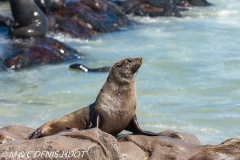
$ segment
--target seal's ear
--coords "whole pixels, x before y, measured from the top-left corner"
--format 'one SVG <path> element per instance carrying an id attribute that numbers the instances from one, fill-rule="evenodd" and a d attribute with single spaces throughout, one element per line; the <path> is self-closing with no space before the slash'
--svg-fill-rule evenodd
<path id="1" fill-rule="evenodd" d="M 122 63 L 120 62 L 116 62 L 114 66 L 112 67 L 115 68 L 121 66 Z"/>

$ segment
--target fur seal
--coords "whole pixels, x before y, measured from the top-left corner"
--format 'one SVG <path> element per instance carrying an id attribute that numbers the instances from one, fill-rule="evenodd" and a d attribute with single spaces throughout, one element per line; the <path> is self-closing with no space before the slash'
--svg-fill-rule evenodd
<path id="1" fill-rule="evenodd" d="M 117 62 L 113 65 L 111 69 L 108 77 L 98 95 L 94 103 L 81 109 L 57 119 L 51 121 L 46 123 L 29 135 L 29 139 L 33 139 L 42 137 L 52 135 L 71 128 L 83 129 L 87 129 L 97 127 L 103 131 L 108 133 L 116 137 L 122 130 L 127 130 L 135 134 L 147 135 L 152 136 L 158 136 L 159 134 L 141 130 L 138 124 L 136 116 L 136 87 L 134 81 L 134 75 L 138 70 L 142 63 L 142 58 L 128 58 Z"/>
<path id="2" fill-rule="evenodd" d="M 25 38 L 40 37 L 44 37 L 44 36 L 48 29 L 48 21 L 46 17 L 39 7 L 36 5 L 34 0 L 10 0 L 10 4 L 13 17 L 15 21 L 10 27 L 10 33 L 13 37 L 20 38 Z"/>
<path id="3" fill-rule="evenodd" d="M 209 1 L 203 0 L 188 0 L 189 3 L 194 6 L 211 6 L 214 4 L 207 2 Z"/>
<path id="4" fill-rule="evenodd" d="M 53 12 L 58 10 L 65 6 L 66 0 L 35 0 L 35 3 L 40 7 L 42 11 L 46 13 L 50 13 L 50 11 Z"/>
<path id="5" fill-rule="evenodd" d="M 88 68 L 88 67 L 78 63 L 74 64 L 73 64 L 69 66 L 69 68 L 74 69 L 75 69 L 86 72 L 109 72 L 110 68 L 111 67 L 107 67 L 95 68 Z"/>

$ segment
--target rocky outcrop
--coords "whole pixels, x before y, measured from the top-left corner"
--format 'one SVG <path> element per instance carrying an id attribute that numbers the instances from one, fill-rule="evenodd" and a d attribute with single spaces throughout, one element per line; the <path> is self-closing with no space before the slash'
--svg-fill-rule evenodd
<path id="1" fill-rule="evenodd" d="M 120 159 L 119 145 L 116 139 L 112 136 L 96 128 L 94 129 L 80 131 L 76 130 L 71 130 L 71 132 L 63 132 L 56 135 L 46 137 L 38 139 L 32 140 L 22 140 L 16 139 L 16 141 L 8 142 L 0 145 L 0 152 L 3 157 L 4 153 L 4 158 L 9 159 L 35 159 L 33 158 L 42 159 L 61 159 L 59 158 L 68 159 L 82 159 L 87 160 L 94 159 L 105 160 L 107 159 L 116 160 Z M 18 131 L 21 132 L 21 130 Z"/>
<path id="2" fill-rule="evenodd" d="M 0 144 L 1 144 L 13 141 L 19 141 L 27 139 L 29 134 L 33 132 L 35 130 L 24 126 L 13 125 L 15 126 L 7 126 L 0 129 Z"/>
<path id="3" fill-rule="evenodd" d="M 163 16 L 170 16 L 181 17 L 181 13 L 180 15 L 178 8 L 177 10 L 176 4 L 171 1 L 165 0 L 131 0 L 125 1 L 113 0 L 111 1 L 119 5 L 123 11 L 127 14 L 130 14 L 140 16 L 148 16 L 152 17 Z"/>
<path id="4" fill-rule="evenodd" d="M 159 159 L 168 160 L 177 159 L 181 159 L 185 160 L 189 159 L 192 155 L 199 151 L 199 149 L 203 148 L 205 146 L 198 144 L 195 143 L 198 142 L 198 139 L 193 139 L 194 135 L 184 133 L 182 134 L 178 132 L 179 133 L 173 134 L 179 136 L 172 136 L 174 137 L 168 136 L 158 136 L 152 137 L 140 135 L 125 135 L 119 138 L 118 141 L 121 142 L 131 142 L 140 147 L 144 152 L 148 154 L 148 159 L 154 159 L 152 160 Z"/>
<path id="5" fill-rule="evenodd" d="M 84 57 L 84 55 L 80 53 L 76 50 L 57 40 L 52 38 L 44 37 L 46 38 L 32 39 L 25 39 L 15 40 L 11 41 L 8 45 L 9 45 L 5 51 L 5 52 L 1 58 L 2 63 L 8 68 L 15 70 L 25 68 L 31 66 L 42 64 L 48 64 L 59 63 L 67 60 L 78 59 Z"/>
<path id="6" fill-rule="evenodd" d="M 62 33 L 65 35 L 76 38 L 80 38 L 85 39 L 97 34 L 115 31 L 126 26 L 128 20 L 125 14 L 114 5 L 104 0 L 84 0 L 80 1 L 68 1 L 64 7 L 57 11 L 51 13 L 53 14 L 47 14 L 50 23 L 49 30 L 55 33 Z"/>
<path id="7" fill-rule="evenodd" d="M 239 160 L 240 158 L 240 138 L 231 138 L 233 139 L 229 139 L 216 146 L 208 146 L 203 148 L 189 159 L 190 160 Z"/>
<path id="8" fill-rule="evenodd" d="M 149 156 L 148 157 L 148 153 L 144 151 L 138 146 L 131 142 L 119 142 L 120 154 L 120 156 L 121 160 L 147 160 Z"/>
<path id="9" fill-rule="evenodd" d="M 229 139 L 217 146 L 201 145 L 197 137 L 192 134 L 185 132 L 176 132 L 168 130 L 169 131 L 160 132 L 160 136 L 129 135 L 122 135 L 117 139 L 111 135 L 104 132 L 97 128 L 86 130 L 82 130 L 80 131 L 74 128 L 55 135 L 32 140 L 26 140 L 27 136 L 34 130 L 23 126 L 9 126 L 0 129 L 0 155 L 2 159 L 71 159 L 81 159 L 88 160 L 92 159 L 109 160 L 145 160 L 149 159 L 158 160 L 170 160 L 174 159 L 183 160 L 221 160 L 223 159 L 240 160 L 240 138 Z"/>
<path id="10" fill-rule="evenodd" d="M 55 33 L 60 33 L 66 36 L 77 38 L 87 39 L 97 34 L 115 31 L 125 27 L 129 23 L 126 14 L 131 14 L 141 16 L 173 16 L 180 17 L 179 6 L 187 7 L 196 5 L 201 6 L 207 6 L 210 4 L 205 0 L 187 0 L 189 1 L 177 0 L 172 1 L 166 0 L 129 0 L 125 1 L 117 0 L 83 0 L 79 1 L 71 0 L 66 1 L 64 0 L 59 0 L 56 6 L 48 0 L 42 1 L 36 0 L 37 4 L 44 10 L 46 15 L 43 19 L 47 18 L 49 31 Z M 68 60 L 77 59 L 83 56 L 75 50 L 60 42 L 52 38 L 45 37 L 38 39 L 36 36 L 34 40 L 25 38 L 27 39 L 20 39 L 11 41 L 6 51 L 0 59 L 0 70 L 2 71 L 8 68 L 15 70 L 40 64 L 49 64 L 62 62 Z M 5 17 L 0 15 L 0 26 L 6 27 L 6 32 L 11 31 L 11 27 L 14 23 L 14 20 L 10 17 Z M 56 7 L 57 9 L 51 9 L 51 7 Z M 96 70 L 102 72 L 101 68 Z M 24 11 L 24 7 L 20 9 Z M 45 32 L 41 34 L 45 35 Z"/>

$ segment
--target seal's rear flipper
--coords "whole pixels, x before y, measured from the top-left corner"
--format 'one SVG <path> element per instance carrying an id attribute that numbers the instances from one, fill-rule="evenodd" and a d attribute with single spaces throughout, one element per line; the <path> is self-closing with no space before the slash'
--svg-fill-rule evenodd
<path id="1" fill-rule="evenodd" d="M 41 130 L 37 130 L 35 131 L 28 136 L 28 138 L 29 140 L 34 139 L 41 138 L 42 137 L 42 133 Z"/>
<path id="2" fill-rule="evenodd" d="M 155 133 L 148 131 L 144 131 L 141 129 L 140 128 L 137 121 L 137 117 L 136 116 L 134 117 L 133 118 L 125 129 L 126 130 L 132 132 L 133 134 L 137 134 L 151 136 L 159 136 L 160 134 Z"/>

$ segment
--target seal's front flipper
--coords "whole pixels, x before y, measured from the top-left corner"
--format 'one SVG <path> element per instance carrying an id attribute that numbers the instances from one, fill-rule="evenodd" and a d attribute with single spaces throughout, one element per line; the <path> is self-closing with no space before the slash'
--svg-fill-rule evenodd
<path id="1" fill-rule="evenodd" d="M 88 129 L 97 127 L 98 128 L 99 128 L 100 122 L 100 118 L 99 114 L 93 114 L 95 115 L 91 116 L 90 120 L 90 124 L 88 128 Z"/>
<path id="2" fill-rule="evenodd" d="M 33 133 L 29 135 L 28 139 L 30 140 L 31 139 L 35 139 L 43 137 L 42 136 L 42 131 L 38 129 L 37 130 L 33 132 Z"/>
<path id="3" fill-rule="evenodd" d="M 136 116 L 134 117 L 133 118 L 125 129 L 126 130 L 132 132 L 134 134 L 146 135 L 151 136 L 159 136 L 160 134 L 155 133 L 148 131 L 144 131 L 141 129 L 140 128 L 137 121 L 137 117 Z"/>

